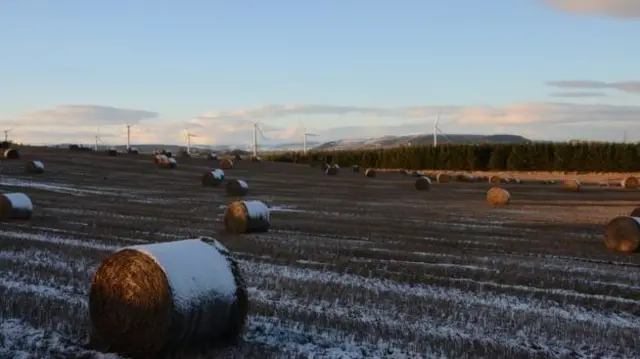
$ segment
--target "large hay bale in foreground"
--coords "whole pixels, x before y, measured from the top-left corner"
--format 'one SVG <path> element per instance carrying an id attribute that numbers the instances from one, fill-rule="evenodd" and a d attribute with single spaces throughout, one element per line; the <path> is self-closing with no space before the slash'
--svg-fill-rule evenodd
<path id="1" fill-rule="evenodd" d="M 10 160 L 15 160 L 21 158 L 17 149 L 6 149 L 4 152 L 4 158 Z"/>
<path id="2" fill-rule="evenodd" d="M 605 228 L 605 246 L 611 250 L 626 253 L 638 252 L 640 244 L 640 217 L 623 216 L 619 216 L 610 221 Z"/>
<path id="3" fill-rule="evenodd" d="M 486 197 L 487 203 L 491 206 L 497 207 L 498 206 L 505 206 L 509 204 L 511 198 L 510 193 L 506 190 L 502 188 L 498 187 L 493 187 L 488 190 Z"/>
<path id="4" fill-rule="evenodd" d="M 219 167 L 224 170 L 232 169 L 234 166 L 234 162 L 230 159 L 221 159 L 219 163 Z"/>
<path id="5" fill-rule="evenodd" d="M 563 189 L 567 191 L 576 192 L 580 192 L 582 186 L 579 180 L 575 179 L 565 179 L 563 183 Z"/>
<path id="6" fill-rule="evenodd" d="M 425 191 L 429 191 L 431 187 L 431 181 L 428 177 L 424 176 L 422 176 L 415 180 L 415 188 L 418 190 Z"/>
<path id="7" fill-rule="evenodd" d="M 370 168 L 369 168 L 365 170 L 365 177 L 372 178 L 376 177 L 376 171 L 374 169 Z"/>
<path id="8" fill-rule="evenodd" d="M 28 161 L 25 166 L 25 171 L 26 173 L 35 174 L 39 174 L 44 173 L 45 169 L 45 168 L 44 164 L 40 161 L 36 160 L 31 160 L 33 161 Z"/>
<path id="9" fill-rule="evenodd" d="M 0 219 L 7 220 L 13 219 L 20 220 L 29 220 L 32 216 L 33 208 L 33 204 L 29 196 L 23 193 L 4 193 L 0 195 Z"/>
<path id="10" fill-rule="evenodd" d="M 220 169 L 214 169 L 211 171 L 206 172 L 202 175 L 201 182 L 203 186 L 218 186 L 224 181 L 225 177 L 224 172 Z"/>
<path id="11" fill-rule="evenodd" d="M 451 176 L 445 173 L 439 173 L 436 178 L 437 183 L 449 183 L 451 180 Z"/>
<path id="12" fill-rule="evenodd" d="M 637 177 L 631 176 L 624 178 L 621 182 L 621 187 L 627 189 L 636 189 L 640 186 L 640 182 Z"/>
<path id="13" fill-rule="evenodd" d="M 245 283 L 237 263 L 228 250 L 212 238 L 201 238 L 162 243 L 126 247 L 112 254 L 103 261 L 93 277 L 89 299 L 89 310 L 92 327 L 91 343 L 103 343 L 106 348 L 97 348 L 136 358 L 153 358 L 185 348 L 194 349 L 204 349 L 216 343 L 226 343 L 240 335 L 245 325 L 248 311 L 248 297 Z"/>
<path id="14" fill-rule="evenodd" d="M 338 174 L 339 172 L 339 166 L 335 165 L 330 165 L 324 170 L 325 175 L 334 176 Z"/>
<path id="15" fill-rule="evenodd" d="M 235 233 L 248 233 L 267 232 L 270 227 L 270 215 L 269 208 L 263 203 L 259 201 L 234 201 L 225 209 L 224 219 L 225 227 L 228 232 Z"/>
<path id="16" fill-rule="evenodd" d="M 226 188 L 226 192 L 228 196 L 243 197 L 247 195 L 249 190 L 248 184 L 242 180 L 235 180 L 231 179 L 227 181 Z"/>

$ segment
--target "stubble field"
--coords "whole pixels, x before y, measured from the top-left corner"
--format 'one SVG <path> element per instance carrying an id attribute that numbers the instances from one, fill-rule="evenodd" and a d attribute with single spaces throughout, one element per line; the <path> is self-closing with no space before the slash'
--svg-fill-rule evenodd
<path id="1" fill-rule="evenodd" d="M 34 217 L 29 221 L 0 221 L 0 358 L 118 358 L 83 349 L 90 327 L 86 305 L 91 278 L 102 258 L 122 246 L 206 236 L 216 237 L 237 255 L 249 288 L 251 310 L 247 330 L 239 346 L 202 355 L 197 358 L 525 358 L 640 358 L 640 255 L 609 254 L 603 244 L 603 225 L 614 216 L 629 214 L 640 202 L 640 192 L 587 186 L 583 193 L 564 193 L 558 185 L 504 184 L 514 197 L 511 206 L 497 210 L 485 204 L 486 183 L 434 184 L 430 192 L 415 191 L 412 178 L 388 172 L 371 179 L 344 169 L 337 177 L 324 177 L 319 169 L 299 165 L 240 162 L 226 177 L 246 180 L 251 188 L 248 198 L 262 201 L 271 207 L 272 230 L 264 234 L 232 235 L 225 233 L 222 216 L 229 201 L 222 188 L 203 188 L 200 183 L 201 173 L 218 165 L 213 161 L 180 158 L 178 170 L 156 168 L 148 155 L 113 157 L 49 150 L 35 154 L 25 153 L 20 161 L 3 161 L 0 181 L 2 192 L 26 192 L 35 203 Z M 38 157 L 48 168 L 41 176 L 23 173 L 24 161 Z"/>

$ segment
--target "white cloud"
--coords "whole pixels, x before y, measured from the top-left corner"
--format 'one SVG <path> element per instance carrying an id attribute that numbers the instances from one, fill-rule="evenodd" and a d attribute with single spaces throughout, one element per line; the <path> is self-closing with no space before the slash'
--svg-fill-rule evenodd
<path id="1" fill-rule="evenodd" d="M 313 140 L 327 141 L 345 138 L 360 138 L 373 136 L 430 133 L 434 119 L 441 111 L 443 115 L 440 127 L 447 133 L 477 133 L 488 134 L 503 133 L 520 134 L 540 139 L 566 139 L 578 136 L 582 138 L 605 139 L 618 138 L 613 135 L 623 129 L 640 133 L 640 106 L 623 106 L 599 104 L 580 104 L 556 102 L 516 104 L 502 107 L 480 106 L 415 106 L 396 108 L 318 105 L 276 105 L 205 114 L 189 121 L 188 129 L 197 136 L 192 139 L 193 144 L 230 144 L 248 147 L 252 140 L 253 123 L 259 119 L 263 135 L 258 136 L 261 143 L 302 142 L 303 130 L 298 120 L 303 119 L 308 131 L 320 135 Z M 26 142 L 38 143 L 76 140 L 85 143 L 92 143 L 97 121 L 93 121 L 90 127 L 83 126 L 84 118 L 75 117 L 77 126 L 64 128 L 18 126 L 12 135 Z M 140 122 L 132 127 L 132 143 L 185 143 L 185 123 L 181 121 L 156 120 Z M 126 130 L 123 124 L 113 121 L 100 128 L 104 143 L 113 144 L 126 143 Z M 339 120 L 340 126 L 330 128 L 326 126 L 327 120 Z M 75 123 L 67 120 L 68 127 Z"/>
<path id="2" fill-rule="evenodd" d="M 581 14 L 602 15 L 620 18 L 636 18 L 640 17 L 640 1 L 636 0 L 539 0 L 562 11 Z"/>
<path id="3" fill-rule="evenodd" d="M 547 82 L 547 85 L 554 87 L 568 89 L 614 89 L 620 91 L 629 93 L 640 94 L 640 81 L 630 81 L 608 82 L 588 80 L 566 80 L 562 81 L 555 81 Z"/>
<path id="4" fill-rule="evenodd" d="M 598 92 L 578 91 L 568 91 L 564 92 L 555 92 L 550 94 L 550 96 L 554 97 L 565 98 L 588 98 L 607 97 L 607 94 L 603 92 Z"/>
<path id="5" fill-rule="evenodd" d="M 24 126 L 54 126 L 58 127 L 71 126 L 97 126 L 113 124 L 137 124 L 144 120 L 153 119 L 158 117 L 158 113 L 149 111 L 117 108 L 116 107 L 93 105 L 65 105 L 52 108 L 28 113 L 20 117 L 14 124 Z"/>

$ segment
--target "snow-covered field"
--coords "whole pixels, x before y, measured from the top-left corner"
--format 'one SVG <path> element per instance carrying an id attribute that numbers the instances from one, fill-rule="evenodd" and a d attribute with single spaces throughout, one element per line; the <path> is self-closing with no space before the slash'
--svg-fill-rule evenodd
<path id="1" fill-rule="evenodd" d="M 87 310 L 89 284 L 98 264 L 108 254 L 122 246 L 182 239 L 202 235 L 216 237 L 236 254 L 248 284 L 251 304 L 249 323 L 239 346 L 196 356 L 183 353 L 182 358 L 546 358 L 640 358 L 640 257 L 607 253 L 602 242 L 601 224 L 611 217 L 629 211 L 640 198 L 635 192 L 620 206 L 593 206 L 598 197 L 590 196 L 587 204 L 569 208 L 538 201 L 541 188 L 513 187 L 513 195 L 524 199 L 507 210 L 488 209 L 482 202 L 486 186 L 471 184 L 436 185 L 424 199 L 394 176 L 366 179 L 354 173 L 332 182 L 312 172 L 289 173 L 257 164 L 243 164 L 229 173 L 250 183 L 252 199 L 262 200 L 272 208 L 273 229 L 268 233 L 237 236 L 224 233 L 220 217 L 228 201 L 222 188 L 202 189 L 199 183 L 200 168 L 194 166 L 145 174 L 143 182 L 133 175 L 140 165 L 128 163 L 119 168 L 115 158 L 105 165 L 122 180 L 87 180 L 71 174 L 77 163 L 51 160 L 47 168 L 62 168 L 50 177 L 30 178 L 6 166 L 0 184 L 3 191 L 22 191 L 30 195 L 36 207 L 33 220 L 0 222 L 0 358 L 119 358 L 114 354 L 98 353 L 84 348 L 91 328 Z M 618 194 L 596 194 L 604 201 L 619 200 Z"/>

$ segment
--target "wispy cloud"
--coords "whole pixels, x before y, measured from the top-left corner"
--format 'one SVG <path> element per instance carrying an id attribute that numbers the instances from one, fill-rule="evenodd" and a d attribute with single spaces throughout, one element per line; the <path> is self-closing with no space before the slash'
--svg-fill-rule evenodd
<path id="1" fill-rule="evenodd" d="M 572 92 L 558 92 L 552 93 L 549 95 L 553 97 L 568 98 L 588 98 L 607 97 L 607 94 L 603 92 L 595 92 L 579 91 L 576 91 Z"/>
<path id="2" fill-rule="evenodd" d="M 634 0 L 538 0 L 553 7 L 566 12 L 581 14 L 601 15 L 619 18 L 640 18 L 640 1 Z"/>
<path id="3" fill-rule="evenodd" d="M 157 118 L 159 114 L 155 112 L 141 110 L 117 108 L 116 107 L 95 105 L 63 105 L 51 109 L 47 109 L 31 112 L 23 115 L 17 120 L 12 122 L 18 125 L 27 126 L 76 126 L 80 125 L 87 126 L 94 126 L 114 124 L 137 124 L 145 120 Z"/>
<path id="4" fill-rule="evenodd" d="M 640 94 L 640 81 L 630 81 L 610 82 L 587 80 L 565 80 L 561 81 L 553 81 L 547 82 L 547 85 L 558 88 L 573 89 L 613 89 L 624 92 L 631 93 Z"/>

